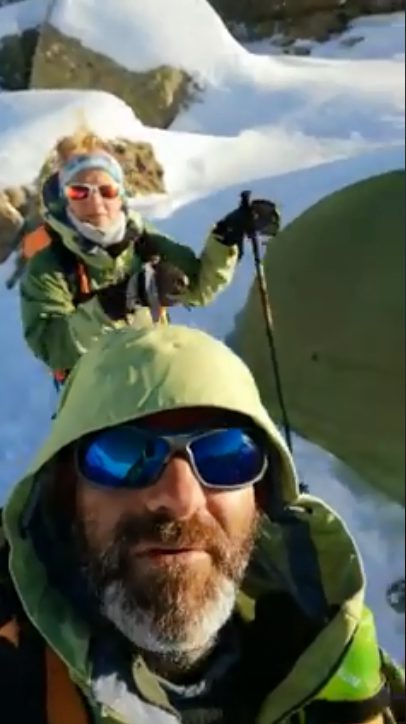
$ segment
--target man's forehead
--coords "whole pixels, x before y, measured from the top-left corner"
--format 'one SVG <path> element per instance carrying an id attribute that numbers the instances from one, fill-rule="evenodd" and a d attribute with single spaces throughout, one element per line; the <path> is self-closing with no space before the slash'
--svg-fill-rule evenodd
<path id="1" fill-rule="evenodd" d="M 169 431 L 191 427 L 212 427 L 222 425 L 242 424 L 246 420 L 243 415 L 237 413 L 232 411 L 213 407 L 193 407 L 171 410 L 164 410 L 137 419 L 136 424 L 151 429 L 165 429 Z"/>

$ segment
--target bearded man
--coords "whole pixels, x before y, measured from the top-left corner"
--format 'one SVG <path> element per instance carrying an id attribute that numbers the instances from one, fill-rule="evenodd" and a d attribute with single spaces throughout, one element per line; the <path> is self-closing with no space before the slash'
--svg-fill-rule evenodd
<path id="1" fill-rule="evenodd" d="M 0 630 L 0 702 L 3 724 L 177 724 L 271 724 L 278 722 L 380 722 L 393 718 L 400 706 L 401 674 L 377 645 L 372 614 L 364 605 L 364 578 L 359 554 L 347 529 L 337 515 L 321 501 L 300 491 L 293 461 L 279 433 L 261 403 L 255 382 L 243 362 L 220 342 L 197 330 L 171 326 L 144 330 L 122 329 L 103 338 L 77 363 L 64 389 L 50 437 L 27 476 L 12 492 L 4 512 L 4 530 L 9 550 L 3 589 L 3 626 Z"/>

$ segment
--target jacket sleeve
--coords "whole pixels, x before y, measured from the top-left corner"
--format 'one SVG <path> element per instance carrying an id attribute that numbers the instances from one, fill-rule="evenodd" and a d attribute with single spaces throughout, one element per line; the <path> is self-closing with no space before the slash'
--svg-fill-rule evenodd
<path id="1" fill-rule="evenodd" d="M 152 227 L 147 225 L 146 229 L 152 236 L 163 257 L 181 268 L 189 278 L 190 282 L 189 289 L 179 297 L 179 303 L 189 306 L 204 306 L 212 302 L 218 293 L 227 287 L 232 280 L 238 261 L 238 246 L 226 247 L 217 240 L 213 234 L 209 234 L 200 257 L 196 256 L 192 249 L 176 242 L 169 237 L 159 233 Z"/>
<path id="2" fill-rule="evenodd" d="M 379 647 L 372 613 L 364 606 L 360 622 L 351 642 L 347 648 L 338 669 L 308 707 L 310 721 L 314 715 L 317 720 L 332 724 L 381 724 L 389 716 L 395 722 L 395 715 L 391 693 L 391 687 L 384 664 L 381 651 Z"/>
<path id="3" fill-rule="evenodd" d="M 112 329 L 116 326 L 103 311 L 96 296 L 75 307 L 64 275 L 56 269 L 44 268 L 39 262 L 40 253 L 28 262 L 20 287 L 21 314 L 25 340 L 35 355 L 52 369 L 70 370 L 78 359 L 101 334 Z"/>

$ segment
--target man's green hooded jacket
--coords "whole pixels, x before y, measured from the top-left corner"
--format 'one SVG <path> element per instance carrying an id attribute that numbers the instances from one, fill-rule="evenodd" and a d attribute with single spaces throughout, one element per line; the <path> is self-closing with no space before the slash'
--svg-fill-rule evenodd
<path id="1" fill-rule="evenodd" d="M 267 434 L 274 479 L 271 489 L 262 491 L 264 521 L 258 544 L 235 607 L 253 644 L 245 664 L 247 693 L 254 692 L 255 711 L 242 715 L 242 724 L 271 724 L 315 718 L 327 722 L 369 721 L 384 705 L 385 678 L 382 657 L 377 644 L 372 614 L 364 605 L 364 576 L 360 557 L 350 533 L 339 516 L 318 498 L 300 494 L 293 461 L 280 435 L 262 405 L 253 378 L 241 360 L 218 341 L 197 330 L 170 326 L 138 331 L 123 329 L 105 336 L 77 363 L 64 389 L 51 433 L 24 479 L 13 489 L 4 512 L 4 529 L 10 548 L 10 569 L 13 582 L 27 617 L 46 643 L 62 661 L 87 702 L 96 724 L 174 724 L 181 720 L 155 676 L 147 668 L 140 654 L 134 651 L 131 674 L 132 697 L 113 681 L 114 677 L 98 679 L 89 652 L 94 630 L 50 580 L 47 564 L 48 550 L 39 554 L 30 534 L 30 520 L 35 510 L 42 480 L 58 451 L 89 432 L 128 421 L 162 410 L 189 407 L 212 406 L 246 415 Z M 238 707 L 244 712 L 244 701 Z"/>

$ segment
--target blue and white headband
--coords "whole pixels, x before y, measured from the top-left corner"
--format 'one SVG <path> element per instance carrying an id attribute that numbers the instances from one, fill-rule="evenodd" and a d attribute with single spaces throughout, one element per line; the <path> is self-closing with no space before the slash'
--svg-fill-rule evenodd
<path id="1" fill-rule="evenodd" d="M 123 169 L 117 160 L 111 155 L 107 153 L 99 153 L 95 154 L 78 154 L 74 156 L 63 166 L 59 172 L 59 184 L 61 195 L 64 195 L 64 189 L 75 177 L 81 171 L 93 169 L 101 169 L 108 173 L 112 178 L 120 187 L 124 194 L 125 179 Z"/>

